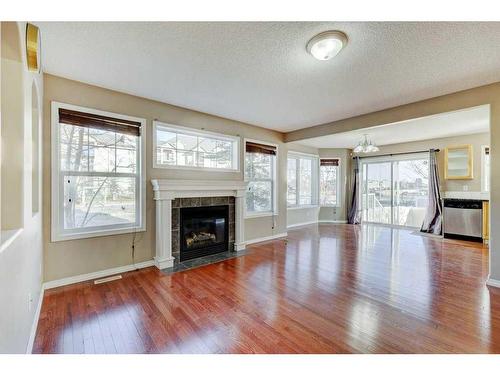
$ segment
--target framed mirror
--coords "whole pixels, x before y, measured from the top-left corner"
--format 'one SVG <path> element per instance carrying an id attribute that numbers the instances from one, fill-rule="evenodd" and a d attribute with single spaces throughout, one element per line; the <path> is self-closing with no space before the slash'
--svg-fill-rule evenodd
<path id="1" fill-rule="evenodd" d="M 472 145 L 462 145 L 460 146 L 454 146 L 446 147 L 445 152 L 445 179 L 473 179 L 473 154 Z"/>

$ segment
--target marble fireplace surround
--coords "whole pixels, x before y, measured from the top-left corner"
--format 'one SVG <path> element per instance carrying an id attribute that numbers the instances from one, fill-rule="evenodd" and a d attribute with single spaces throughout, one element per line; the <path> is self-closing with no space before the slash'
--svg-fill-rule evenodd
<path id="1" fill-rule="evenodd" d="M 234 251 L 245 250 L 244 229 L 244 200 L 246 188 L 246 183 L 243 181 L 223 181 L 185 180 L 161 179 L 153 179 L 151 182 L 153 187 L 154 199 L 156 203 L 156 253 L 154 259 L 157 268 L 162 269 L 173 267 L 175 258 L 172 255 L 172 201 L 177 198 L 229 197 L 234 195 L 235 199 L 235 208 Z"/>

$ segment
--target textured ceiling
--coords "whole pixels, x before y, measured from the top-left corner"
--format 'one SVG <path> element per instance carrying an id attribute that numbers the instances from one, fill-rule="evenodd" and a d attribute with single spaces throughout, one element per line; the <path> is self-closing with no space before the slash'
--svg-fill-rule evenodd
<path id="1" fill-rule="evenodd" d="M 436 115 L 389 124 L 347 132 L 333 134 L 295 142 L 297 143 L 318 148 L 354 148 L 366 133 L 368 138 L 379 146 L 400 143 L 433 139 L 470 134 L 489 132 L 490 124 L 490 110 L 489 105 L 483 105 L 463 110 L 444 113 Z"/>
<path id="2" fill-rule="evenodd" d="M 42 65 L 45 72 L 184 107 L 281 131 L 288 131 L 320 124 L 490 83 L 500 80 L 500 23 L 403 23 L 351 22 L 347 23 L 293 22 L 288 23 L 206 22 L 119 23 L 113 22 L 97 23 L 49 22 L 40 24 L 42 39 Z M 306 53 L 305 45 L 314 34 L 330 29 L 343 30 L 349 37 L 349 45 L 335 58 L 328 61 L 317 61 Z"/>

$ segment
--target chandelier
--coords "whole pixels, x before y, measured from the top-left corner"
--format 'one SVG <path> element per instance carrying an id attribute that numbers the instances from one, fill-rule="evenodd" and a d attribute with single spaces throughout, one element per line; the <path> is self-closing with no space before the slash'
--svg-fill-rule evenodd
<path id="1" fill-rule="evenodd" d="M 364 139 L 360 141 L 356 147 L 353 150 L 354 153 L 366 153 L 377 152 L 379 151 L 379 147 L 372 143 L 372 140 L 368 141 L 367 136 L 367 134 L 364 134 Z"/>

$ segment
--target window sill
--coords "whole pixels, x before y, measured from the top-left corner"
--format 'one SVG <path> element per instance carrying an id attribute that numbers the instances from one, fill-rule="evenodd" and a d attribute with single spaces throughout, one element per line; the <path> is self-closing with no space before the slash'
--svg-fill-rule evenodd
<path id="1" fill-rule="evenodd" d="M 124 234 L 144 232 L 146 231 L 146 227 L 129 227 L 129 228 L 105 230 L 96 232 L 88 232 L 76 233 L 64 234 L 52 233 L 51 242 L 58 242 L 70 240 L 74 240 L 91 238 L 109 236 L 119 235 Z"/>
<path id="2" fill-rule="evenodd" d="M 321 206 L 317 205 L 301 205 L 297 206 L 290 206 L 286 208 L 289 210 L 294 210 L 305 209 L 314 208 L 318 208 Z"/>
<path id="3" fill-rule="evenodd" d="M 341 206 L 339 205 L 320 205 L 321 208 L 341 208 Z"/>
<path id="4" fill-rule="evenodd" d="M 153 166 L 153 169 L 168 169 L 177 170 L 198 171 L 212 172 L 235 173 L 241 173 L 240 169 L 217 168 L 203 167 L 188 166 L 166 165 L 158 164 L 155 162 Z"/>
<path id="5" fill-rule="evenodd" d="M 278 212 L 261 212 L 259 213 L 253 213 L 245 214 L 244 219 L 250 219 L 254 218 L 267 217 L 278 216 Z"/>

